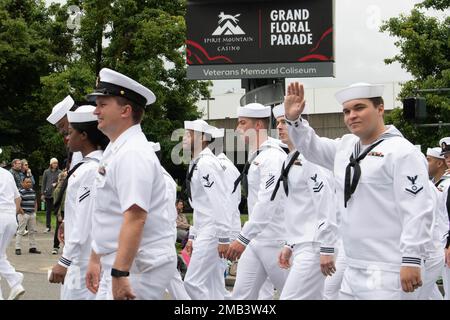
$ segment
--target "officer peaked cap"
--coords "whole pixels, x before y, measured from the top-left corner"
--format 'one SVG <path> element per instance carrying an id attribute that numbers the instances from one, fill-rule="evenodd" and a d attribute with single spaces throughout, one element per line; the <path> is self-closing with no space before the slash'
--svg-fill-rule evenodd
<path id="1" fill-rule="evenodd" d="M 106 68 L 102 68 L 99 74 L 99 80 L 93 93 L 87 95 L 87 99 L 91 101 L 95 100 L 99 96 L 114 96 L 123 97 L 133 102 L 138 106 L 144 107 L 153 103 L 156 101 L 156 97 L 152 91 L 134 80 L 116 71 Z"/>

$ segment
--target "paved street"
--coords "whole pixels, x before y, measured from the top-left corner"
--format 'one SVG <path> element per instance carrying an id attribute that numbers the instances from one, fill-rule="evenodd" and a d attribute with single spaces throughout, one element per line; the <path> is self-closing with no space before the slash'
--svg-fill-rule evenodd
<path id="1" fill-rule="evenodd" d="M 7 251 L 8 260 L 18 271 L 24 273 L 24 279 L 23 286 L 27 292 L 22 296 L 21 300 L 59 300 L 59 295 L 60 285 L 48 283 L 48 272 L 57 261 L 59 256 L 51 254 L 53 243 L 53 231 L 49 233 L 44 233 L 45 227 L 38 223 L 38 232 L 36 236 L 38 247 L 42 254 L 32 254 L 28 253 L 29 245 L 28 235 L 23 238 L 22 245 L 22 255 L 19 256 L 15 255 L 15 237 L 10 244 Z M 4 299 L 9 296 L 9 287 L 5 280 L 1 279 L 0 281 Z M 227 280 L 228 289 L 231 290 L 235 278 L 228 275 Z M 167 294 L 166 299 L 171 299 Z"/>
<path id="2" fill-rule="evenodd" d="M 24 274 L 24 280 L 23 285 L 26 291 L 21 299 L 26 300 L 52 300 L 59 299 L 59 290 L 60 286 L 55 284 L 50 284 L 47 279 L 48 270 L 57 262 L 58 256 L 51 254 L 53 243 L 53 232 L 47 234 L 43 232 L 46 226 L 38 225 L 38 231 L 36 237 L 38 248 L 43 253 L 39 254 L 32 254 L 28 253 L 29 245 L 28 236 L 24 236 L 22 243 L 22 255 L 19 256 L 15 255 L 15 237 L 8 248 L 7 252 L 8 260 L 16 269 Z M 9 294 L 9 287 L 4 279 L 1 279 L 1 286 L 3 293 L 3 297 L 7 298 Z"/>

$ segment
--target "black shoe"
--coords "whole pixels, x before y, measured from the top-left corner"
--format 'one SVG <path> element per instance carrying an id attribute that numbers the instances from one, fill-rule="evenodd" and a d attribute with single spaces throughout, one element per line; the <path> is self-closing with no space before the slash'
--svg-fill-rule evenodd
<path id="1" fill-rule="evenodd" d="M 29 253 L 37 254 L 41 254 L 41 251 L 40 251 L 35 248 L 30 248 L 29 251 Z"/>
<path id="2" fill-rule="evenodd" d="M 16 249 L 15 252 L 16 255 L 21 255 L 21 249 Z"/>

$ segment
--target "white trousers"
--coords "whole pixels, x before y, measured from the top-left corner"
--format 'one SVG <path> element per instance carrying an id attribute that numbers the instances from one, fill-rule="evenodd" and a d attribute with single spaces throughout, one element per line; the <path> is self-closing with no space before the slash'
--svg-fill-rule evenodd
<path id="1" fill-rule="evenodd" d="M 292 266 L 291 267 L 279 300 L 322 300 L 323 296 L 325 277 L 321 272 L 320 263 L 320 244 L 316 243 L 304 243 L 294 247 Z"/>
<path id="2" fill-rule="evenodd" d="M 280 268 L 278 265 L 278 255 L 283 246 L 283 242 L 273 241 L 262 241 L 252 240 L 247 246 L 238 263 L 236 280 L 232 295 L 233 300 L 257 300 L 260 289 L 268 277 L 276 289 L 280 292 L 284 286 L 288 271 Z"/>
<path id="3" fill-rule="evenodd" d="M 88 260 L 84 260 L 82 261 L 73 261 L 67 271 L 64 283 L 61 287 L 61 300 L 94 300 L 97 296 L 88 290 L 86 286 L 86 275 L 88 263 Z"/>
<path id="4" fill-rule="evenodd" d="M 167 290 L 168 292 L 174 300 L 191 300 L 190 296 L 188 295 L 184 286 L 184 283 L 178 270 L 175 268 L 174 274 L 168 285 Z"/>
<path id="5" fill-rule="evenodd" d="M 444 300 L 450 300 L 450 268 L 446 265 L 445 265 L 442 271 L 443 285 L 445 294 L 444 296 Z"/>
<path id="6" fill-rule="evenodd" d="M 332 276 L 327 276 L 325 280 L 324 291 L 324 300 L 335 300 L 339 299 L 339 293 L 341 286 L 345 270 L 347 268 L 347 264 L 345 255 L 345 251 L 341 240 L 339 246 L 337 250 L 337 254 L 335 263 L 336 271 Z"/>
<path id="7" fill-rule="evenodd" d="M 417 297 L 421 300 L 443 300 L 442 294 L 440 292 L 437 286 L 436 282 L 442 274 L 445 259 L 444 255 L 444 251 L 442 249 L 442 255 L 433 257 L 426 260 L 424 264 L 423 280 L 422 278 L 423 285 L 418 289 L 418 293 Z"/>
<path id="8" fill-rule="evenodd" d="M 224 260 L 219 257 L 218 250 L 218 239 L 213 236 L 203 234 L 199 234 L 193 243 L 193 250 L 190 262 L 184 280 L 184 286 L 189 296 L 194 300 L 224 300 L 225 287 L 224 274 Z"/>
<path id="9" fill-rule="evenodd" d="M 274 298 L 275 288 L 273 284 L 268 277 L 266 279 L 259 292 L 258 296 L 258 300 L 273 300 Z"/>
<path id="10" fill-rule="evenodd" d="M 153 249 L 150 245 L 139 249 L 138 253 L 135 258 L 131 267 L 129 279 L 132 290 L 136 297 L 136 300 L 162 300 L 166 289 L 173 276 L 173 270 L 176 269 L 176 256 L 174 247 L 168 248 L 163 248 Z M 97 291 L 96 300 L 113 300 L 111 270 L 116 254 L 112 253 L 101 257 L 101 263 L 103 271 L 98 292 Z"/>
<path id="11" fill-rule="evenodd" d="M 418 296 L 418 292 L 417 290 L 411 293 L 407 293 L 402 290 L 400 278 L 400 268 L 398 272 L 377 270 L 378 269 L 361 269 L 348 266 L 345 271 L 341 289 L 339 293 L 339 299 L 342 300 L 416 300 Z M 424 272 L 422 271 L 422 280 Z"/>
<path id="12" fill-rule="evenodd" d="M 212 290 L 220 292 L 222 292 L 221 296 L 223 296 L 225 300 L 231 300 L 232 296 L 231 297 L 231 292 L 226 289 L 225 280 L 225 278 L 226 272 L 228 268 L 228 263 L 226 259 L 221 259 L 221 263 L 217 271 L 218 271 L 218 276 L 213 278 L 213 283 L 210 285 L 212 285 L 214 289 Z"/>
<path id="13" fill-rule="evenodd" d="M 9 244 L 16 233 L 17 225 L 15 214 L 15 212 L 0 212 L 0 276 L 3 277 L 11 288 L 21 283 L 23 279 L 23 274 L 15 271 L 14 267 L 11 265 L 7 259 L 6 251 Z"/>

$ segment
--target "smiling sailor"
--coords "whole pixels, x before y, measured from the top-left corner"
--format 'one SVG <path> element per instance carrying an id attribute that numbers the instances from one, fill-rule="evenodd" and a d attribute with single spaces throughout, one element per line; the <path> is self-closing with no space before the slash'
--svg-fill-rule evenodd
<path id="1" fill-rule="evenodd" d="M 343 107 L 344 121 L 352 134 L 344 135 L 341 139 L 333 140 L 317 136 L 306 120 L 300 118 L 305 103 L 303 86 L 298 83 L 290 83 L 285 101 L 285 113 L 289 128 L 289 133 L 296 148 L 302 152 L 306 159 L 334 171 L 336 181 L 337 199 L 342 215 L 341 231 L 348 262 L 348 267 L 345 272 L 340 294 L 340 299 L 401 299 L 405 297 L 401 292 L 412 292 L 422 285 L 421 266 L 426 255 L 425 246 L 431 239 L 431 230 L 433 215 L 433 207 L 426 163 L 424 157 L 416 147 L 406 140 L 394 126 L 384 124 L 383 85 L 374 85 L 362 83 L 356 84 L 337 92 L 336 99 Z"/>
<path id="2" fill-rule="evenodd" d="M 95 210 L 93 216 L 93 237 L 91 257 L 87 275 L 87 288 L 94 292 L 98 292 L 97 299 L 162 299 L 173 273 L 176 263 L 176 257 L 172 232 L 167 226 L 173 223 L 165 213 L 167 204 L 165 193 L 166 188 L 162 168 L 154 151 L 150 146 L 140 126 L 146 106 L 156 101 L 154 93 L 136 81 L 115 71 L 105 68 L 100 71 L 100 78 L 94 93 L 87 96 L 96 99 L 97 106 L 94 113 L 98 118 L 98 127 L 111 141 L 104 153 L 96 178 Z M 100 264 L 103 271 L 103 276 L 99 288 Z"/>

